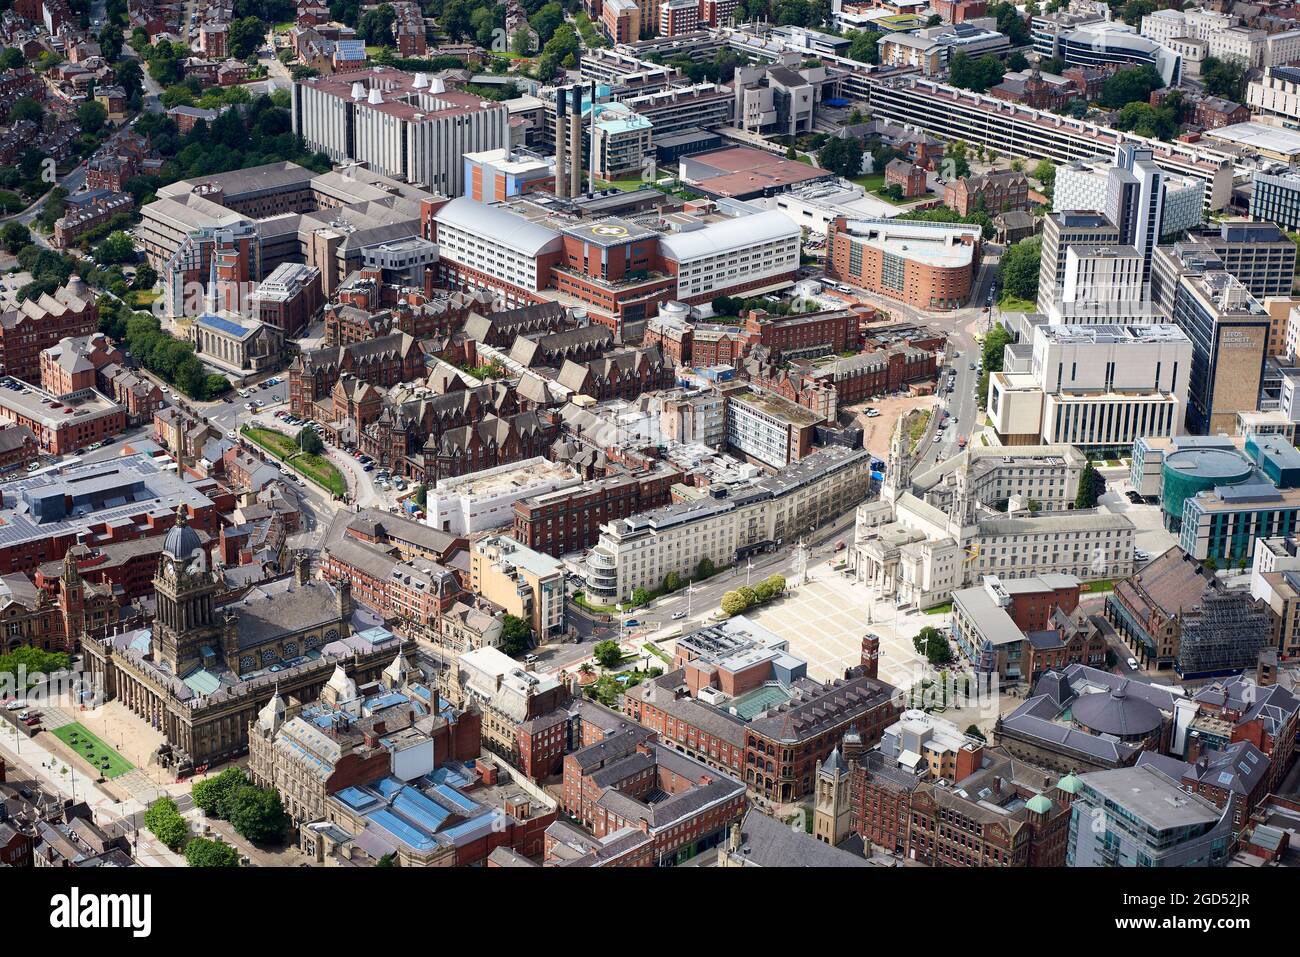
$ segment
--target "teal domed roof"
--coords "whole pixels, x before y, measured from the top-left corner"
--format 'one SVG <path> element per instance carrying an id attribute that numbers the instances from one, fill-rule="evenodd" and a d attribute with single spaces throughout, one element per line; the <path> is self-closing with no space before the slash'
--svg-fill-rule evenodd
<path id="1" fill-rule="evenodd" d="M 1081 779 L 1072 772 L 1058 781 L 1056 787 L 1064 793 L 1074 795 L 1078 794 L 1081 789 L 1082 785 Z"/>
<path id="2" fill-rule="evenodd" d="M 1026 805 L 1027 809 L 1032 812 L 1042 814 L 1046 814 L 1050 813 L 1053 807 L 1052 801 L 1043 794 L 1038 794 L 1029 800 Z"/>

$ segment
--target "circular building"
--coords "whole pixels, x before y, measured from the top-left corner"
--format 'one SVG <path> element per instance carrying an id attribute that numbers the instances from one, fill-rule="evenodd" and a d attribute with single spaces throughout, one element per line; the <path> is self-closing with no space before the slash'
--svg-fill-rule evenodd
<path id="1" fill-rule="evenodd" d="M 1156 739 L 1160 736 L 1164 717 L 1158 708 L 1147 701 L 1128 695 L 1128 682 L 1124 681 L 1108 693 L 1091 693 L 1080 696 L 1071 704 L 1071 715 L 1074 722 L 1080 729 L 1096 734 L 1109 734 L 1124 742 L 1143 742 Z"/>
<path id="2" fill-rule="evenodd" d="M 1161 505 L 1168 527 L 1175 530 L 1180 527 L 1185 501 L 1198 493 L 1219 486 L 1229 486 L 1243 483 L 1250 478 L 1254 470 L 1253 464 L 1235 449 L 1191 447 L 1176 450 L 1165 457 L 1162 466 L 1162 488 Z"/>

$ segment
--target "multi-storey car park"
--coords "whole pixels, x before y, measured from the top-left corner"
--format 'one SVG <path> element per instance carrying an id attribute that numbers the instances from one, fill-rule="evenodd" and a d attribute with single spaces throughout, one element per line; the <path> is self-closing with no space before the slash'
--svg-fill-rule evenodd
<path id="1" fill-rule="evenodd" d="M 1003 154 L 1063 162 L 1113 154 L 1117 144 L 1128 142 L 1151 148 L 1154 162 L 1166 171 L 1198 178 L 1206 183 L 1205 204 L 1208 210 L 1223 209 L 1230 200 L 1233 181 L 1232 155 L 1199 144 L 1167 143 L 1083 121 L 1071 119 L 910 75 L 879 80 L 871 84 L 870 103 L 874 117 L 916 127 L 943 139 L 990 147 Z"/>

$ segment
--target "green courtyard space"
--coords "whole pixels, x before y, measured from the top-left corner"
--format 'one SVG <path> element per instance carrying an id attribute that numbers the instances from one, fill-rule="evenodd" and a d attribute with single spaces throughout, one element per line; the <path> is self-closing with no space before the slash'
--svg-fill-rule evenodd
<path id="1" fill-rule="evenodd" d="M 133 765 L 112 748 L 79 723 L 75 722 L 54 729 L 51 733 L 102 773 L 105 778 L 115 778 L 134 769 Z"/>
<path id="2" fill-rule="evenodd" d="M 299 449 L 293 437 L 272 429 L 245 425 L 242 430 L 243 434 L 253 442 L 284 462 L 289 467 L 332 494 L 341 498 L 347 496 L 347 483 L 340 471 L 322 456 L 303 452 Z"/>

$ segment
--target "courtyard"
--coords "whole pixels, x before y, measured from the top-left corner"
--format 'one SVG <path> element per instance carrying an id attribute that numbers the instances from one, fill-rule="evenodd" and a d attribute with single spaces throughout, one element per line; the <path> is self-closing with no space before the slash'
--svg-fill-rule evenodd
<path id="1" fill-rule="evenodd" d="M 926 624 L 942 627 L 947 617 L 900 610 L 893 603 L 874 600 L 868 587 L 852 580 L 826 562 L 812 567 L 809 582 L 791 589 L 782 599 L 746 612 L 747 617 L 789 641 L 791 653 L 808 661 L 808 676 L 820 681 L 843 677 L 844 669 L 860 662 L 862 635 L 869 630 L 881 638 L 880 678 L 903 689 L 912 686 L 929 668 L 913 646 L 913 638 Z"/>

